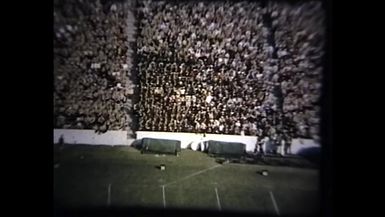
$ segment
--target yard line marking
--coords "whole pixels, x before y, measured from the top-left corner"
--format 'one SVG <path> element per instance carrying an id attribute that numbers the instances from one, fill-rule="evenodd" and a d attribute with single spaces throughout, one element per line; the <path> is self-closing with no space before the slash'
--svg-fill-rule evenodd
<path id="1" fill-rule="evenodd" d="M 217 198 L 218 209 L 221 210 L 221 206 L 219 197 L 217 189 L 217 187 L 215 187 L 216 198 Z"/>
<path id="2" fill-rule="evenodd" d="M 276 212 L 279 217 L 280 215 L 280 214 L 276 201 L 272 192 L 273 191 L 269 191 L 270 195 L 272 201 Z"/>
<path id="3" fill-rule="evenodd" d="M 163 186 L 166 186 L 182 181 L 192 177 L 200 174 L 207 171 L 215 168 L 220 166 L 222 165 L 215 165 L 215 166 L 199 171 L 189 175 L 178 180 L 176 180 L 172 182 L 166 184 Z"/>
<path id="4" fill-rule="evenodd" d="M 165 209 L 166 208 L 166 204 L 165 193 L 165 185 L 162 185 L 163 201 L 163 205 Z"/>
<path id="5" fill-rule="evenodd" d="M 107 202 L 107 206 L 110 206 L 111 202 L 111 184 L 109 184 L 108 187 L 108 193 Z"/>

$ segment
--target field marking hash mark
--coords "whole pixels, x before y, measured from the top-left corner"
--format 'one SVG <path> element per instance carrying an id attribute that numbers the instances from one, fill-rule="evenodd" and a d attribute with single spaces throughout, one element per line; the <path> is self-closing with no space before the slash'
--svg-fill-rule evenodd
<path id="1" fill-rule="evenodd" d="M 220 201 L 218 193 L 217 187 L 215 187 L 216 198 L 217 198 L 218 209 L 221 211 L 222 208 L 221 207 Z"/>
<path id="2" fill-rule="evenodd" d="M 269 191 L 270 195 L 272 201 L 276 212 L 279 217 L 280 215 L 280 214 L 276 201 L 272 192 L 273 191 Z"/>
<path id="3" fill-rule="evenodd" d="M 111 202 L 111 184 L 108 184 L 108 191 L 107 202 L 107 206 L 110 206 Z"/>
<path id="4" fill-rule="evenodd" d="M 163 204 L 164 208 L 166 208 L 166 204 L 165 193 L 165 185 L 162 185 L 162 189 L 163 199 Z"/>

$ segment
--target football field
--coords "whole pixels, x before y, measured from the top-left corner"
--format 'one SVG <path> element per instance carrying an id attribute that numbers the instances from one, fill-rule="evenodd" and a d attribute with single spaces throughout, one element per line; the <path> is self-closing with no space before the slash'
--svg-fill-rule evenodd
<path id="1" fill-rule="evenodd" d="M 60 165 L 54 169 L 54 201 L 56 209 L 67 208 L 65 209 L 88 207 L 102 208 L 115 207 L 123 208 L 128 207 L 146 207 L 162 209 L 170 208 L 208 210 L 215 212 L 232 212 L 265 213 L 271 215 L 312 215 L 319 212 L 319 172 L 315 169 L 311 169 L 250 164 L 219 164 L 205 153 L 183 149 L 179 157 L 172 155 L 141 154 L 139 150 L 131 147 L 123 147 L 72 145 L 59 150 L 55 145 L 54 160 Z M 269 176 L 262 176 L 259 172 L 264 169 L 269 170 Z M 166 169 L 162 171 L 157 167 L 161 164 L 166 164 Z"/>

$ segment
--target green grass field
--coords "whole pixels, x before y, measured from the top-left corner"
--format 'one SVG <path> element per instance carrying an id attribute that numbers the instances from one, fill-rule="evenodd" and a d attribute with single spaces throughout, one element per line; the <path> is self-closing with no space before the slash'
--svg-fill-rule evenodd
<path id="1" fill-rule="evenodd" d="M 276 215 L 311 215 L 317 213 L 319 208 L 318 170 L 312 169 L 246 164 L 219 164 L 205 153 L 183 149 L 179 157 L 171 155 L 140 154 L 135 148 L 129 147 L 89 146 L 75 145 L 77 146 L 66 146 L 61 152 L 56 145 L 54 151 L 54 161 L 60 163 L 59 167 L 54 169 L 54 197 L 55 207 L 60 208 L 97 207 L 132 207 L 175 208 L 201 209 L 221 212 L 226 211 L 255 212 Z M 257 172 L 263 169 L 269 169 L 269 176 L 262 176 Z M 166 170 L 162 171 L 156 167 L 162 163 L 166 165 Z"/>

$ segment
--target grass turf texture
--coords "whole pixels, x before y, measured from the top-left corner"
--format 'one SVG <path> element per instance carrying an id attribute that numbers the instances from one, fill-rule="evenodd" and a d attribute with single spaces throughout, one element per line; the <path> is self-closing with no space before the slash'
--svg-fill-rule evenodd
<path id="1" fill-rule="evenodd" d="M 61 150 L 55 146 L 54 151 L 54 161 L 60 163 L 59 167 L 54 170 L 54 202 L 56 208 L 101 207 L 129 207 L 180 208 L 231 211 L 254 212 L 272 214 L 291 215 L 316 214 L 319 208 L 318 187 L 318 170 L 277 166 L 245 164 L 219 164 L 205 153 L 188 150 L 182 150 L 179 157 L 170 155 L 140 154 L 140 151 L 131 147 L 123 147 L 72 145 Z M 259 171 L 265 169 L 269 170 L 269 176 L 262 176 Z M 111 183 L 110 196 L 110 204 L 108 204 L 108 187 Z M 166 164 L 166 170 L 162 171 L 158 168 L 162 164 Z M 272 194 L 276 202 L 277 208 L 273 204 Z M 164 201 L 162 185 L 164 187 Z M 216 193 L 217 188 L 218 200 Z"/>

